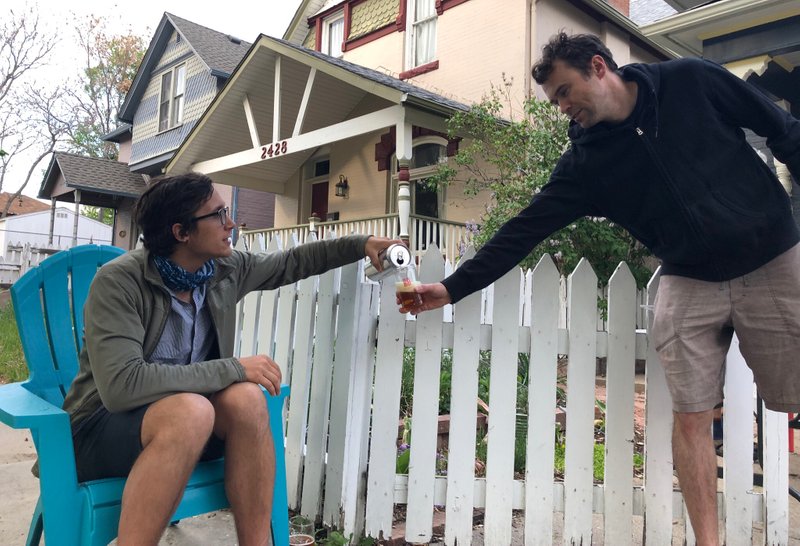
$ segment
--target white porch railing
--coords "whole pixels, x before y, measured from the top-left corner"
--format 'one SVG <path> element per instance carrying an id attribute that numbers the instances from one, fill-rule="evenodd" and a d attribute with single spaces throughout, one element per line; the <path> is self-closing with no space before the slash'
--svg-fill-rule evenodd
<path id="1" fill-rule="evenodd" d="M 290 507 L 357 536 L 390 537 L 394 504 L 406 504 L 405 539 L 412 543 L 429 543 L 435 505 L 443 505 L 446 512 L 445 544 L 471 544 L 474 508 L 485 508 L 484 544 L 506 546 L 512 542 L 512 510 L 524 510 L 525 544 L 551 545 L 556 521 L 563 520 L 564 544 L 592 544 L 592 514 L 603 514 L 603 543 L 615 546 L 642 542 L 658 546 L 672 544 L 673 520 L 684 521 L 686 544 L 695 544 L 686 520 L 680 491 L 674 490 L 670 439 L 672 412 L 664 375 L 644 330 L 636 330 L 637 289 L 627 266 L 621 264 L 609 282 L 607 329 L 597 331 L 597 279 L 590 265 L 583 260 L 568 278 L 566 326 L 560 326 L 559 276 L 550 259 L 543 259 L 533 271 L 512 270 L 481 294 L 473 294 L 456 305 L 422 314 L 415 320 L 398 313 L 391 283 L 382 286 L 364 280 L 363 265 L 355 264 L 272 291 L 250 294 L 241 302 L 237 333 L 241 354 L 268 353 L 276 359 L 292 389 L 286 420 L 286 456 Z M 724 444 L 725 491 L 718 496 L 728 546 L 751 544 L 754 522 L 761 522 L 766 545 L 788 545 L 788 438 L 785 414 L 764 411 L 764 488 L 753 487 L 753 382 L 734 342 L 727 362 Z M 415 347 L 412 450 L 408 476 L 396 474 L 397 432 L 404 347 Z M 477 367 L 480 350 L 491 350 L 488 457 L 485 477 L 475 478 Z M 436 475 L 440 361 L 443 348 L 452 349 L 452 374 L 450 440 L 446 475 Z M 530 355 L 525 477 L 515 478 L 513 470 L 518 352 Z M 645 473 L 642 485 L 633 485 L 634 397 L 634 359 L 646 357 Z M 596 357 L 608 358 L 604 483 L 593 482 Z M 568 355 L 566 448 L 564 482 L 553 480 L 557 368 L 559 355 Z M 433 245 L 422 257 L 419 276 L 423 283 L 441 280 L 452 268 Z M 637 514 L 645 519 L 643 536 L 634 537 L 632 521 Z M 658 281 L 656 276 L 649 286 L 648 301 L 653 301 Z"/>
<path id="2" fill-rule="evenodd" d="M 293 235 L 301 244 L 306 241 L 310 233 L 315 232 L 318 239 L 326 237 L 331 232 L 340 235 L 359 233 L 392 238 L 399 238 L 399 222 L 397 213 L 354 220 L 343 221 L 317 222 L 279 228 L 252 230 L 242 230 L 242 237 L 245 241 L 246 248 L 257 248 L 255 241 L 259 238 L 263 239 L 263 248 L 268 247 L 274 237 L 279 237 L 283 241 L 289 241 Z M 456 263 L 466 248 L 472 241 L 472 235 L 465 224 L 422 216 L 411 215 L 409 230 L 409 249 L 418 256 L 431 244 L 436 244 L 450 263 Z"/>

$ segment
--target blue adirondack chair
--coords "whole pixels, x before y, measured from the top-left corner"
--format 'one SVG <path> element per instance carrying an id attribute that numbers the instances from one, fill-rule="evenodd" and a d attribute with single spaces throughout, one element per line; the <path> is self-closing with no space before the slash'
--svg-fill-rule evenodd
<path id="1" fill-rule="evenodd" d="M 30 375 L 27 381 L 0 386 L 0 421 L 13 428 L 30 428 L 39 459 L 40 477 L 40 494 L 31 523 L 27 546 L 39 544 L 43 529 L 49 546 L 106 545 L 116 537 L 124 479 L 105 479 L 79 483 L 77 477 L 68 415 L 61 408 L 65 395 L 78 369 L 78 356 L 83 340 L 83 308 L 91 282 L 98 268 L 123 252 L 120 248 L 98 245 L 85 245 L 55 254 L 27 273 L 11 287 L 11 294 L 22 344 Z M 224 490 L 223 459 L 197 464 L 172 520 L 178 520 L 230 506 Z M 272 517 L 273 545 L 288 545 L 288 518 L 282 420 L 282 403 L 289 389 L 284 385 L 279 396 L 273 397 L 265 393 L 276 450 L 276 478 Z"/>

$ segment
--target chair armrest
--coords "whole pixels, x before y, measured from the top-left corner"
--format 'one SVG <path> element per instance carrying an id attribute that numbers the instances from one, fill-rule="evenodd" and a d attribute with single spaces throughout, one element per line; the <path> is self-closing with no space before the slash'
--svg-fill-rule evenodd
<path id="1" fill-rule="evenodd" d="M 20 382 L 0 386 L 0 422 L 16 429 L 28 428 L 34 430 L 51 426 L 69 425 L 69 419 L 67 413 L 60 408 L 44 400 L 31 392 Z"/>

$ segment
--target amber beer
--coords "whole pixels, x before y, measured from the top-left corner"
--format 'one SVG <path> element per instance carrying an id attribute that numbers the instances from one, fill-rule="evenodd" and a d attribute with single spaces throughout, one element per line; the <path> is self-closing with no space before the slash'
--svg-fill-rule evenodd
<path id="1" fill-rule="evenodd" d="M 397 298 L 399 299 L 403 308 L 415 308 L 422 305 L 422 300 L 420 295 L 415 292 L 415 287 L 420 284 L 416 279 L 413 266 L 398 267 L 396 270 L 396 281 L 395 285 Z"/>
<path id="2" fill-rule="evenodd" d="M 421 284 L 417 281 L 406 280 L 404 281 L 395 282 L 396 288 L 396 293 L 401 303 L 401 306 L 405 308 L 414 308 L 422 305 L 422 300 L 420 295 L 415 292 L 415 287 Z"/>

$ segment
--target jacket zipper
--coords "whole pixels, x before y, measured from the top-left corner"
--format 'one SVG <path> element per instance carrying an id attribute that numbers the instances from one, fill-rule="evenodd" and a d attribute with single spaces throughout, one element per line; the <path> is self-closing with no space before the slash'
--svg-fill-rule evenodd
<path id="1" fill-rule="evenodd" d="M 682 198 L 676 186 L 673 182 L 669 172 L 664 165 L 660 157 L 653 148 L 643 130 L 638 125 L 635 129 L 638 136 L 643 143 L 647 151 L 671 192 L 680 206 L 682 214 L 690 228 L 694 231 L 697 238 L 710 256 L 714 255 L 702 232 L 696 224 L 692 215 Z M 724 276 L 718 266 L 715 260 L 712 266 L 721 279 Z"/>

